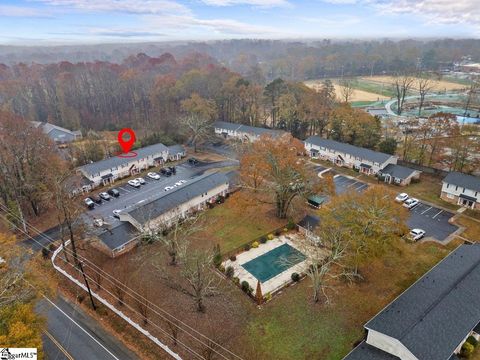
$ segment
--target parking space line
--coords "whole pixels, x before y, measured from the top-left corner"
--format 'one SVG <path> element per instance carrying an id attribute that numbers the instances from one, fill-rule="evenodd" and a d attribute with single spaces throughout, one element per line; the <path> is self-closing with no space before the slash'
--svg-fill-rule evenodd
<path id="1" fill-rule="evenodd" d="M 441 211 L 437 213 L 437 214 L 432 217 L 432 219 L 434 219 L 444 211 L 445 210 L 441 210 Z"/>
<path id="2" fill-rule="evenodd" d="M 120 187 L 118 188 L 128 193 L 132 192 L 131 191 L 126 189 L 122 187 Z"/>
<path id="3" fill-rule="evenodd" d="M 355 181 L 347 185 L 347 187 L 350 187 L 358 183 L 359 182 Z"/>
<path id="4" fill-rule="evenodd" d="M 423 214 L 433 208 L 432 207 L 431 205 L 430 207 L 429 207 L 420 214 L 424 215 Z"/>
<path id="5" fill-rule="evenodd" d="M 363 184 L 363 185 L 359 187 L 356 189 L 357 191 L 363 188 L 364 187 L 368 187 L 368 185 L 367 184 Z"/>

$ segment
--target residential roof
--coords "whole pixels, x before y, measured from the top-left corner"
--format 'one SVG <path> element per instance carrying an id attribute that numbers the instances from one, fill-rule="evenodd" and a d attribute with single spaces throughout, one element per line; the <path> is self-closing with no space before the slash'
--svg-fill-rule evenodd
<path id="1" fill-rule="evenodd" d="M 418 170 L 413 169 L 399 165 L 393 164 L 388 164 L 385 168 L 381 170 L 382 175 L 383 174 L 388 174 L 392 176 L 393 177 L 401 179 L 406 179 L 411 176 L 415 174 Z"/>
<path id="2" fill-rule="evenodd" d="M 480 243 L 471 245 L 462 245 L 440 262 L 366 324 L 365 328 L 374 330 L 399 340 L 414 355 L 419 359 L 426 360 L 447 360 L 472 329 L 476 327 L 480 320 L 480 306 L 478 306 L 478 295 L 480 291 Z"/>
<path id="3" fill-rule="evenodd" d="M 81 132 L 77 130 L 78 131 L 74 131 L 46 122 L 44 122 L 32 121 L 32 125 L 33 124 L 35 128 L 41 128 L 43 132 L 47 134 L 54 130 L 58 130 L 69 134 L 73 136 L 76 136 L 81 135 Z"/>
<path id="4" fill-rule="evenodd" d="M 311 231 L 315 229 L 317 227 L 320 222 L 320 218 L 314 215 L 306 215 L 297 225 L 303 228 L 307 229 Z"/>
<path id="5" fill-rule="evenodd" d="M 197 177 L 180 186 L 161 194 L 157 198 L 145 203 L 138 204 L 128 211 L 127 212 L 130 216 L 143 225 L 150 219 L 154 219 L 166 212 L 182 204 L 223 184 L 228 184 L 228 180 L 225 174 L 216 172 L 215 173 L 205 174 Z"/>
<path id="6" fill-rule="evenodd" d="M 308 202 L 313 202 L 318 204 L 319 205 L 323 204 L 328 198 L 327 196 L 316 195 L 312 195 L 307 198 Z"/>
<path id="7" fill-rule="evenodd" d="M 443 182 L 458 186 L 475 191 L 480 191 L 480 178 L 472 175 L 468 175 L 463 173 L 457 172 L 450 172 L 443 180 Z"/>
<path id="8" fill-rule="evenodd" d="M 109 249 L 114 250 L 124 245 L 129 242 L 136 237 L 140 235 L 134 226 L 127 222 L 123 222 L 118 226 L 114 227 L 110 230 L 106 230 L 99 234 L 98 237 Z"/>
<path id="9" fill-rule="evenodd" d="M 385 352 L 375 347 L 368 344 L 363 340 L 359 345 L 348 354 L 343 360 L 399 360 L 399 358 L 395 356 Z"/>
<path id="10" fill-rule="evenodd" d="M 89 164 L 84 165 L 78 168 L 86 173 L 92 175 L 97 174 L 103 171 L 107 170 L 123 165 L 127 164 L 134 163 L 141 159 L 146 158 L 149 156 L 155 156 L 164 152 L 168 152 L 168 148 L 161 143 L 156 144 L 145 147 L 135 150 L 138 156 L 134 157 L 120 157 L 116 156 L 112 157 L 96 162 Z"/>
<path id="11" fill-rule="evenodd" d="M 377 162 L 381 164 L 389 159 L 395 156 L 388 154 L 379 152 L 364 148 L 359 147 L 345 143 L 340 142 L 329 139 L 325 139 L 318 136 L 311 136 L 305 140 L 305 143 L 311 144 L 329 149 L 330 149 L 357 157 L 363 160 L 368 160 L 372 162 Z"/>
<path id="12" fill-rule="evenodd" d="M 180 144 L 176 144 L 176 145 L 169 146 L 168 149 L 170 155 L 175 155 L 180 153 L 184 153 L 185 152 L 185 148 L 181 145 Z"/>
<path id="13" fill-rule="evenodd" d="M 218 121 L 214 123 L 214 128 L 224 129 L 246 133 L 252 134 L 258 136 L 265 134 L 267 134 L 273 137 L 281 136 L 281 135 L 285 134 L 285 131 L 281 130 L 263 128 L 259 127 L 255 127 L 246 125 L 227 122 L 222 121 Z"/>

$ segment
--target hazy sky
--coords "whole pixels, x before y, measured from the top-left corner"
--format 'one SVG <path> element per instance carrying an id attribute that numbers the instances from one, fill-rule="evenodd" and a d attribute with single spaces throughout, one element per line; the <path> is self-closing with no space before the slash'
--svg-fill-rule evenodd
<path id="1" fill-rule="evenodd" d="M 192 0 L 188 1 L 164 0 L 0 0 L 0 44 L 84 43 L 133 41 L 200 40 L 235 38 L 324 38 L 447 37 L 480 37 L 480 0 Z"/>

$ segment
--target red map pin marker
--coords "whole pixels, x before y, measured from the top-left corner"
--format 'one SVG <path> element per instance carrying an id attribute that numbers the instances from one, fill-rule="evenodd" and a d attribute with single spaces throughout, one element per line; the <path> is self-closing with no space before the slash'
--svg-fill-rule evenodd
<path id="1" fill-rule="evenodd" d="M 123 153 L 129 153 L 132 147 L 136 140 L 135 133 L 132 129 L 128 128 L 124 128 L 119 131 L 118 136 L 118 141 L 123 151 Z M 129 138 L 125 141 L 124 136 L 125 134 L 129 134 Z"/>

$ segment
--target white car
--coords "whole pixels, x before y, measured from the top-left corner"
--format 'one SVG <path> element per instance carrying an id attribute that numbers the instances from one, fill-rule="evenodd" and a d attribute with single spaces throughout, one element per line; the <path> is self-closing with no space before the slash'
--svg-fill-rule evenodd
<path id="1" fill-rule="evenodd" d="M 93 207 L 94 209 L 95 204 L 92 199 L 88 198 L 86 198 L 85 197 L 84 202 L 88 208 L 92 209 Z"/>
<path id="2" fill-rule="evenodd" d="M 110 195 L 106 192 L 102 192 L 98 195 L 104 200 L 109 201 L 111 199 Z"/>
<path id="3" fill-rule="evenodd" d="M 94 226 L 98 227 L 102 227 L 104 223 L 102 219 L 96 218 L 98 219 L 94 219 L 93 224 L 94 222 Z"/>
<path id="4" fill-rule="evenodd" d="M 141 177 L 134 179 L 136 180 L 142 185 L 144 185 L 146 183 L 144 179 Z"/>
<path id="5" fill-rule="evenodd" d="M 161 178 L 159 174 L 154 172 L 149 172 L 147 175 L 148 177 L 152 179 L 159 180 Z"/>
<path id="6" fill-rule="evenodd" d="M 168 186 L 164 188 L 164 191 L 168 191 L 174 189 L 174 187 L 172 186 Z"/>
<path id="7" fill-rule="evenodd" d="M 412 240 L 417 241 L 424 237 L 425 233 L 425 231 L 424 230 L 415 228 L 411 230 L 409 235 Z"/>
<path id="8" fill-rule="evenodd" d="M 113 216 L 117 218 L 119 218 L 119 216 L 121 212 L 121 210 L 113 210 Z"/>
<path id="9" fill-rule="evenodd" d="M 407 193 L 401 193 L 396 196 L 395 201 L 400 203 L 405 202 L 408 198 L 409 200 L 409 197 Z"/>
<path id="10" fill-rule="evenodd" d="M 404 202 L 403 206 L 410 210 L 419 204 L 419 200 L 414 198 L 409 198 Z"/>
<path id="11" fill-rule="evenodd" d="M 131 180 L 129 180 L 128 183 L 130 186 L 137 188 L 139 188 L 141 185 L 139 181 L 135 179 Z"/>

